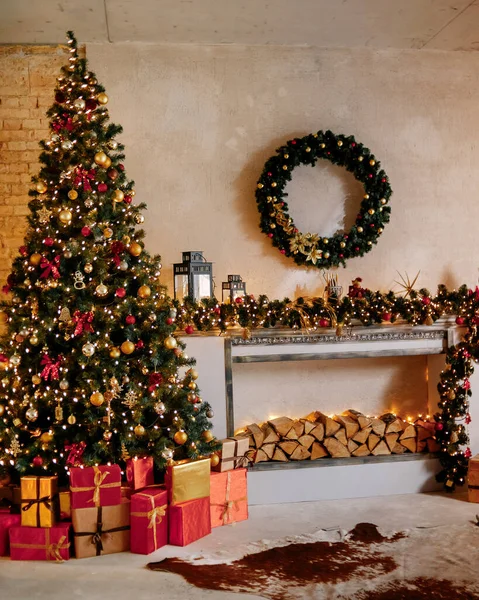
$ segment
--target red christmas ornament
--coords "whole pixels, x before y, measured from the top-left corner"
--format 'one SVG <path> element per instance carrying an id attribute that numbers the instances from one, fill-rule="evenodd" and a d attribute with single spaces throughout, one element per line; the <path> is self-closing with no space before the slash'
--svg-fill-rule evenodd
<path id="1" fill-rule="evenodd" d="M 358 248 L 357 246 L 355 249 L 356 252 L 359 252 L 360 250 L 359 246 Z"/>
<path id="2" fill-rule="evenodd" d="M 28 253 L 26 246 L 21 246 L 19 249 L 19 251 L 22 256 L 26 256 Z"/>
<path id="3" fill-rule="evenodd" d="M 370 225 L 370 228 L 374 228 L 375 226 L 374 222 L 373 224 L 372 222 Z"/>
<path id="4" fill-rule="evenodd" d="M 272 177 L 272 173 L 270 172 L 267 173 L 268 177 Z"/>
<path id="5" fill-rule="evenodd" d="M 125 168 L 123 164 L 118 164 L 118 169 L 121 169 L 119 170 L 124 171 Z"/>
<path id="6" fill-rule="evenodd" d="M 185 333 L 187 333 L 189 335 L 193 333 L 194 331 L 194 330 L 193 326 L 189 325 L 185 327 Z"/>
<path id="7" fill-rule="evenodd" d="M 121 288 L 123 287 L 119 288 L 118 288 L 115 293 L 117 297 L 122 298 L 123 298 L 126 296 L 126 292 L 125 288 Z"/>
<path id="8" fill-rule="evenodd" d="M 392 314 L 388 312 L 386 312 L 382 314 L 382 320 L 388 322 L 391 320 Z"/>
<path id="9" fill-rule="evenodd" d="M 271 238 L 273 238 L 273 233 L 268 233 L 268 237 Z"/>
<path id="10" fill-rule="evenodd" d="M 351 143 L 351 147 L 353 148 L 357 145 L 354 143 L 355 142 Z"/>
<path id="11" fill-rule="evenodd" d="M 388 180 L 386 178 L 382 178 L 381 181 L 382 182 L 384 183 Z"/>
<path id="12" fill-rule="evenodd" d="M 466 390 L 469 390 L 471 386 L 470 381 L 467 379 L 465 379 L 463 384 L 463 388 Z"/>
<path id="13" fill-rule="evenodd" d="M 43 458 L 40 456 L 38 455 L 33 458 L 32 462 L 35 467 L 41 467 L 43 464 Z"/>
<path id="14" fill-rule="evenodd" d="M 435 425 L 436 432 L 437 431 L 442 431 L 444 428 L 444 424 L 440 422 L 437 422 Z"/>
<path id="15" fill-rule="evenodd" d="M 243 303 L 243 299 L 242 297 L 239 297 L 235 298 L 235 303 L 237 304 L 241 304 Z"/>
<path id="16" fill-rule="evenodd" d="M 368 178 L 372 178 L 373 176 L 374 175 L 370 174 L 369 173 Z"/>
<path id="17" fill-rule="evenodd" d="M 44 239 L 43 242 L 46 246 L 51 246 L 55 243 L 54 242 L 53 238 L 49 237 L 48 237 Z"/>
<path id="18" fill-rule="evenodd" d="M 87 99 L 85 103 L 85 108 L 86 112 L 90 112 L 96 109 L 97 107 L 97 101 L 94 99 Z"/>
<path id="19" fill-rule="evenodd" d="M 297 143 L 297 141 L 296 140 L 292 140 L 291 143 L 292 145 L 296 145 Z"/>
<path id="20" fill-rule="evenodd" d="M 327 328 L 325 327 L 329 327 L 330 324 L 329 319 L 323 318 L 321 318 L 319 322 L 320 327 Z"/>
<path id="21" fill-rule="evenodd" d="M 471 449 L 469 447 L 464 451 L 464 455 L 466 458 L 470 458 L 472 455 Z"/>
<path id="22" fill-rule="evenodd" d="M 284 255 L 286 252 L 286 250 L 282 249 L 281 248 L 280 253 Z"/>
<path id="23" fill-rule="evenodd" d="M 128 315 L 125 320 L 128 325 L 131 325 L 136 323 L 136 319 L 135 316 L 131 315 Z"/>
<path id="24" fill-rule="evenodd" d="M 65 102 L 66 100 L 66 95 L 61 92 L 57 92 L 55 95 L 55 100 L 56 102 L 61 104 Z"/>
<path id="25" fill-rule="evenodd" d="M 465 419 L 465 424 L 470 424 L 471 420 L 471 418 L 470 413 L 467 413 Z"/>
<path id="26" fill-rule="evenodd" d="M 172 325 L 174 321 L 174 319 L 170 317 L 167 317 L 165 321 L 167 325 Z"/>
<path id="27" fill-rule="evenodd" d="M 140 340 L 135 344 L 137 345 L 135 345 L 137 349 L 142 349 L 144 346 L 145 345 L 143 341 L 141 340 Z"/>
<path id="28" fill-rule="evenodd" d="M 344 254 L 339 254 L 339 258 L 344 258 Z"/>
<path id="29" fill-rule="evenodd" d="M 425 305 L 429 305 L 431 303 L 431 299 L 429 297 L 425 296 L 422 299 L 422 303 Z"/>
<path id="30" fill-rule="evenodd" d="M 131 204 L 132 200 L 132 197 L 130 195 L 126 195 L 125 197 L 124 195 L 124 202 L 127 204 Z"/>
<path id="31" fill-rule="evenodd" d="M 219 315 L 221 314 L 221 310 L 220 307 L 215 307 L 213 311 L 215 314 Z"/>
<path id="32" fill-rule="evenodd" d="M 100 183 L 98 186 L 98 191 L 101 193 L 103 193 L 107 191 L 108 189 L 108 185 L 105 183 Z"/>
<path id="33" fill-rule="evenodd" d="M 457 325 L 463 325 L 465 321 L 466 320 L 462 317 L 458 316 L 455 321 Z"/>
<path id="34" fill-rule="evenodd" d="M 91 235 L 91 231 L 90 227 L 86 226 L 84 226 L 81 230 L 81 232 L 84 237 L 89 237 L 87 236 Z"/>

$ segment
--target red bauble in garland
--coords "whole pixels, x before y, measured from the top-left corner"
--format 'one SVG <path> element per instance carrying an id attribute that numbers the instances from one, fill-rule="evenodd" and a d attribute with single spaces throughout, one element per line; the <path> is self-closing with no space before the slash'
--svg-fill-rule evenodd
<path id="1" fill-rule="evenodd" d="M 382 314 L 382 320 L 387 322 L 391 321 L 392 315 L 391 313 L 387 312 L 386 312 Z"/>
<path id="2" fill-rule="evenodd" d="M 49 237 L 48 237 L 43 240 L 44 245 L 49 246 L 53 246 L 54 242 L 53 238 Z"/>
<path id="3" fill-rule="evenodd" d="M 235 303 L 238 304 L 243 304 L 243 299 L 242 297 L 238 297 L 236 298 L 235 299 Z"/>
<path id="4" fill-rule="evenodd" d="M 439 422 L 438 421 L 435 425 L 435 429 L 438 431 L 441 431 L 445 428 L 444 427 L 443 423 Z"/>
<path id="5" fill-rule="evenodd" d="M 424 296 L 422 299 L 422 303 L 427 306 L 428 305 L 431 303 L 431 298 L 427 296 Z"/>
<path id="6" fill-rule="evenodd" d="M 189 335 L 193 333 L 194 331 L 194 330 L 193 326 L 189 325 L 185 327 L 185 333 L 189 334 Z"/>
<path id="7" fill-rule="evenodd" d="M 91 231 L 90 227 L 86 226 L 84 226 L 81 230 L 82 235 L 85 237 L 86 237 L 90 236 L 92 232 Z"/>
<path id="8" fill-rule="evenodd" d="M 464 452 L 465 459 L 466 458 L 470 458 L 472 455 L 471 449 L 468 446 Z"/>
<path id="9" fill-rule="evenodd" d="M 330 326 L 330 322 L 329 319 L 323 318 L 322 317 L 319 321 L 319 323 L 320 327 L 325 328 Z"/>

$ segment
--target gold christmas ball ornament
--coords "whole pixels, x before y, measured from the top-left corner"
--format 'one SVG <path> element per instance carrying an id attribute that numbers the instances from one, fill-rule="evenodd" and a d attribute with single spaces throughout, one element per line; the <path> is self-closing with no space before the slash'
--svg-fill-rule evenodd
<path id="1" fill-rule="evenodd" d="M 90 397 L 90 402 L 93 406 L 97 407 L 101 406 L 104 402 L 104 397 L 102 393 L 97 391 L 98 392 L 93 392 Z"/>
<path id="2" fill-rule="evenodd" d="M 207 443 L 211 442 L 214 438 L 214 437 L 211 431 L 209 430 L 205 430 L 202 435 L 204 441 Z"/>
<path id="3" fill-rule="evenodd" d="M 30 344 L 34 346 L 38 345 L 39 341 L 39 338 L 36 336 L 32 336 L 29 340 Z"/>
<path id="4" fill-rule="evenodd" d="M 197 379 L 199 375 L 197 371 L 194 369 L 190 369 L 187 371 L 187 375 L 188 375 L 194 380 L 196 380 Z"/>
<path id="5" fill-rule="evenodd" d="M 96 153 L 94 157 L 94 160 L 97 165 L 102 166 L 107 162 L 108 157 L 104 152 L 100 151 L 101 152 Z"/>
<path id="6" fill-rule="evenodd" d="M 193 404 L 196 403 L 197 397 L 196 393 L 192 392 L 190 392 L 187 394 L 187 398 L 188 402 L 193 403 Z"/>
<path id="7" fill-rule="evenodd" d="M 357 229 L 358 233 L 362 233 L 363 232 L 363 228 L 361 226 L 357 227 Z"/>
<path id="8" fill-rule="evenodd" d="M 346 244 L 345 242 L 340 242 L 340 246 L 341 248 L 345 248 Z"/>
<path id="9" fill-rule="evenodd" d="M 82 346 L 82 352 L 85 356 L 90 357 L 94 354 L 96 349 L 93 343 L 88 342 Z"/>
<path id="10" fill-rule="evenodd" d="M 67 421 L 70 425 L 74 425 L 76 422 L 76 417 L 73 415 L 69 415 L 68 419 L 67 417 Z"/>
<path id="11" fill-rule="evenodd" d="M 32 253 L 34 254 L 30 255 L 29 261 L 32 265 L 36 266 L 40 264 L 42 257 L 42 255 L 38 253 Z"/>
<path id="12" fill-rule="evenodd" d="M 176 444 L 181 445 L 185 444 L 188 439 L 186 432 L 182 431 L 177 431 L 174 435 L 174 440 Z"/>
<path id="13" fill-rule="evenodd" d="M 38 418 L 38 410 L 32 407 L 28 409 L 25 414 L 26 418 L 31 422 L 33 422 L 37 420 Z"/>
<path id="14" fill-rule="evenodd" d="M 338 147 L 342 147 L 343 146 L 343 142 L 340 140 L 339 139 L 337 143 Z"/>
<path id="15" fill-rule="evenodd" d="M 113 235 L 113 230 L 110 228 L 108 227 L 103 230 L 103 236 L 108 239 L 112 237 Z"/>
<path id="16" fill-rule="evenodd" d="M 107 94 L 103 92 L 99 94 L 98 93 L 97 99 L 98 103 L 102 105 L 106 105 L 108 103 L 109 99 Z"/>
<path id="17" fill-rule="evenodd" d="M 110 402 L 113 400 L 114 396 L 112 392 L 110 391 L 106 391 L 104 394 L 104 398 L 106 402 Z"/>
<path id="18" fill-rule="evenodd" d="M 138 425 L 134 427 L 134 432 L 137 437 L 141 437 L 145 435 L 146 431 L 145 429 L 142 425 Z"/>
<path id="19" fill-rule="evenodd" d="M 127 340 L 122 343 L 121 348 L 121 352 L 124 354 L 129 355 L 133 353 L 135 349 L 135 345 L 132 341 Z"/>
<path id="20" fill-rule="evenodd" d="M 138 290 L 138 296 L 143 299 L 146 298 L 150 297 L 151 293 L 151 289 L 149 286 L 143 285 Z"/>
<path id="21" fill-rule="evenodd" d="M 0 404 L 0 416 L 4 416 L 3 415 L 5 411 L 5 406 L 2 404 Z"/>
<path id="22" fill-rule="evenodd" d="M 164 344 L 166 348 L 171 350 L 176 348 L 177 346 L 177 342 L 175 338 L 171 336 L 169 336 L 165 339 Z"/>
<path id="23" fill-rule="evenodd" d="M 119 203 L 123 201 L 124 197 L 124 193 L 122 190 L 116 189 L 113 193 L 113 201 Z"/>
<path id="24" fill-rule="evenodd" d="M 90 273 L 93 271 L 93 265 L 90 263 L 86 263 L 84 267 L 84 269 L 85 273 L 89 274 Z"/>
<path id="25" fill-rule="evenodd" d="M 368 214 L 371 215 L 373 215 L 375 213 L 374 208 L 373 210 L 372 208 L 368 210 Z"/>
<path id="26" fill-rule="evenodd" d="M 210 456 L 211 466 L 211 467 L 215 467 L 220 463 L 220 459 L 218 455 L 217 454 L 213 454 Z"/>
<path id="27" fill-rule="evenodd" d="M 188 385 L 188 388 L 192 390 L 195 390 L 197 386 L 196 383 L 192 382 L 191 381 Z"/>
<path id="28" fill-rule="evenodd" d="M 383 197 L 380 201 L 382 205 L 385 205 L 387 202 L 388 201 L 384 198 Z"/>
<path id="29" fill-rule="evenodd" d="M 71 223 L 72 217 L 73 216 L 71 211 L 66 209 L 59 212 L 59 219 L 62 223 L 66 225 L 70 223 Z"/>
<path id="30" fill-rule="evenodd" d="M 106 169 L 110 168 L 112 163 L 111 159 L 107 156 L 107 158 L 103 165 L 101 166 Z"/>
<path id="31" fill-rule="evenodd" d="M 52 442 L 54 437 L 52 433 L 50 432 L 44 432 L 40 437 L 41 442 L 45 443 L 47 444 Z"/>
<path id="32" fill-rule="evenodd" d="M 78 193 L 76 190 L 72 189 L 70 191 L 69 189 L 68 195 L 67 193 L 69 199 L 74 200 L 78 198 Z"/>
<path id="33" fill-rule="evenodd" d="M 109 352 L 110 357 L 114 359 L 118 359 L 121 355 L 121 352 L 119 348 L 118 347 L 114 347 L 110 349 L 110 354 Z"/>
<path id="34" fill-rule="evenodd" d="M 373 159 L 372 158 L 369 162 L 370 166 L 374 166 L 376 163 L 377 162 Z"/>
<path id="35" fill-rule="evenodd" d="M 132 242 L 128 248 L 128 252 L 133 256 L 138 257 L 142 252 L 142 247 L 139 243 L 135 242 Z"/>
<path id="36" fill-rule="evenodd" d="M 131 240 L 130 236 L 126 235 L 124 236 L 123 236 L 122 240 L 125 245 L 129 245 L 131 241 Z"/>
<path id="37" fill-rule="evenodd" d="M 47 190 L 48 189 L 46 184 L 42 181 L 39 181 L 35 186 L 36 191 L 41 194 L 44 194 Z"/>
<path id="38" fill-rule="evenodd" d="M 38 375 L 33 375 L 32 378 L 32 383 L 35 385 L 39 385 L 41 382 L 41 377 Z"/>
<path id="39" fill-rule="evenodd" d="M 98 285 L 95 290 L 95 294 L 99 296 L 99 297 L 103 297 L 107 295 L 108 295 L 108 290 L 107 286 L 102 283 Z"/>
<path id="40" fill-rule="evenodd" d="M 0 323 L 6 323 L 8 320 L 8 314 L 5 312 L 0 312 Z"/>

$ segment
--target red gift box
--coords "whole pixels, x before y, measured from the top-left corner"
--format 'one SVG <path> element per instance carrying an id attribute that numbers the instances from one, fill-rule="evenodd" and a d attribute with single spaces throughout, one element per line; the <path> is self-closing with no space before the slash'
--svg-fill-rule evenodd
<path id="1" fill-rule="evenodd" d="M 10 551 L 12 560 L 30 560 L 53 561 L 62 562 L 70 559 L 70 544 L 69 537 L 70 523 L 61 523 L 48 528 L 38 528 L 17 526 L 10 529 Z"/>
<path id="2" fill-rule="evenodd" d="M 16 526 L 20 526 L 21 520 L 21 516 L 17 514 L 0 513 L 0 556 L 9 556 L 9 532 L 11 528 Z"/>
<path id="3" fill-rule="evenodd" d="M 149 554 L 162 547 L 168 543 L 167 493 L 166 489 L 153 489 L 133 494 L 131 498 L 131 535 L 130 548 L 132 553 L 145 554 Z"/>
<path id="4" fill-rule="evenodd" d="M 169 506 L 169 544 L 179 546 L 185 546 L 211 533 L 210 498 L 206 497 Z"/>
<path id="5" fill-rule="evenodd" d="M 145 457 L 141 458 L 137 458 L 126 460 L 126 476 L 129 486 L 134 490 L 138 490 L 154 484 L 154 462 L 152 457 Z"/>
<path id="6" fill-rule="evenodd" d="M 213 528 L 246 520 L 248 519 L 247 478 L 247 469 L 243 468 L 232 470 L 221 473 L 217 472 L 211 473 L 211 523 Z"/>
<path id="7" fill-rule="evenodd" d="M 119 465 L 111 465 L 107 466 L 98 466 L 83 468 L 74 467 L 70 469 L 71 509 L 77 509 L 103 506 L 114 506 L 121 503 L 121 473 Z"/>

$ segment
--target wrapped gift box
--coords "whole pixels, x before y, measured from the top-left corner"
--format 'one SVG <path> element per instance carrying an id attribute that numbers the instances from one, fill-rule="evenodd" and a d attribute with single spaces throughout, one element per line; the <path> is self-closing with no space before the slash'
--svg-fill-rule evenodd
<path id="1" fill-rule="evenodd" d="M 185 546 L 211 533 L 210 497 L 205 497 L 170 506 L 168 510 L 169 528 L 169 544 L 177 546 Z"/>
<path id="2" fill-rule="evenodd" d="M 26 476 L 21 478 L 21 525 L 24 527 L 51 527 L 55 524 L 59 514 L 58 507 L 58 479 L 56 476 L 48 477 Z"/>
<path id="3" fill-rule="evenodd" d="M 70 469 L 70 475 L 71 509 L 80 509 L 84 508 L 114 506 L 120 504 L 121 500 L 121 473 L 119 465 L 110 465 L 108 466 L 98 466 L 84 468 L 74 467 Z"/>
<path id="4" fill-rule="evenodd" d="M 140 458 L 134 458 L 126 461 L 126 476 L 129 486 L 134 490 L 138 490 L 154 484 L 154 464 L 153 457 L 144 457 Z"/>
<path id="5" fill-rule="evenodd" d="M 10 552 L 12 560 L 32 560 L 53 561 L 62 562 L 70 558 L 70 544 L 69 537 L 70 523 L 60 523 L 48 528 L 14 527 L 10 528 Z"/>
<path id="6" fill-rule="evenodd" d="M 130 502 L 124 498 L 121 503 L 115 506 L 108 506 L 93 508 L 72 509 L 72 518 L 74 533 L 74 541 L 76 558 L 84 558 L 127 551 L 130 547 Z"/>
<path id="7" fill-rule="evenodd" d="M 247 466 L 248 460 L 246 456 L 249 449 L 249 438 L 236 436 L 221 440 L 222 447 L 218 453 L 220 457 L 220 463 L 213 468 L 214 471 L 225 472 L 239 467 L 243 467 Z"/>
<path id="8" fill-rule="evenodd" d="M 71 521 L 71 492 L 68 490 L 60 490 L 59 493 L 60 520 L 67 520 Z"/>
<path id="9" fill-rule="evenodd" d="M 211 524 L 213 528 L 234 523 L 248 519 L 247 478 L 247 469 L 242 468 L 222 473 L 211 473 Z"/>
<path id="10" fill-rule="evenodd" d="M 210 458 L 193 461 L 182 461 L 168 466 L 165 476 L 165 484 L 168 490 L 168 495 L 169 503 L 172 505 L 210 496 L 210 473 L 211 471 Z"/>
<path id="11" fill-rule="evenodd" d="M 479 503 L 479 453 L 469 460 L 468 471 L 468 496 L 469 502 Z"/>
<path id="12" fill-rule="evenodd" d="M 124 499 L 130 500 L 133 493 L 133 492 L 132 488 L 128 486 L 122 485 L 121 488 L 121 498 Z"/>
<path id="13" fill-rule="evenodd" d="M 9 532 L 12 527 L 19 527 L 21 522 L 21 518 L 19 514 L 0 513 L 0 556 L 9 556 Z"/>
<path id="14" fill-rule="evenodd" d="M 146 490 L 133 494 L 131 500 L 131 552 L 141 554 L 149 554 L 162 547 L 168 543 L 168 528 L 167 501 L 168 495 L 166 489 L 156 488 L 157 489 Z"/>

